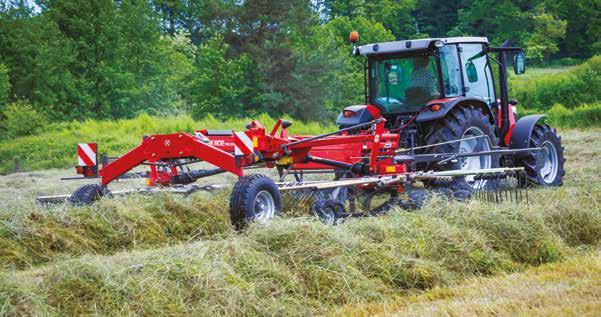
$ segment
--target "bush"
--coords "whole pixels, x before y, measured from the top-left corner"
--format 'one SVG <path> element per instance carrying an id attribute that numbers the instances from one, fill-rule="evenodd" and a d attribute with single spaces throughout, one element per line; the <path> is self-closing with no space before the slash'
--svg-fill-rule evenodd
<path id="1" fill-rule="evenodd" d="M 31 135 L 41 131 L 47 124 L 47 120 L 45 116 L 37 111 L 29 104 L 21 101 L 9 104 L 3 112 L 4 121 L 1 124 L 4 131 L 5 138 L 11 138 Z"/>
<path id="2" fill-rule="evenodd" d="M 549 119 L 552 125 L 560 127 L 601 127 L 601 103 L 589 105 L 584 105 L 571 109 L 567 109 L 564 105 L 557 103 L 546 113 L 549 115 Z"/>
<path id="3" fill-rule="evenodd" d="M 568 57 L 564 57 L 550 62 L 549 65 L 550 66 L 575 66 L 582 63 L 584 61 L 583 60 L 575 58 Z"/>
<path id="4" fill-rule="evenodd" d="M 563 104 L 566 108 L 571 109 L 584 104 L 595 103 L 601 101 L 601 55 L 592 58 L 583 64 L 561 72 L 555 72 L 547 70 L 541 70 L 538 75 L 535 71 L 536 76 L 528 75 L 521 77 L 512 77 L 510 84 L 510 97 L 518 99 L 523 107 L 532 109 L 532 108 L 545 111 L 551 108 L 554 104 L 559 103 Z"/>

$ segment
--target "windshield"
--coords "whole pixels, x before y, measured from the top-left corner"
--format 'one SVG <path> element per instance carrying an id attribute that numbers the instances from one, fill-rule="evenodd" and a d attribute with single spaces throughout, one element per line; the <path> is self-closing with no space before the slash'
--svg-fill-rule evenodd
<path id="1" fill-rule="evenodd" d="M 429 101 L 440 97 L 440 91 L 437 76 L 436 61 L 434 56 L 412 56 L 378 60 L 374 60 L 370 65 L 370 77 L 372 102 L 378 105 L 384 113 L 393 113 L 412 112 L 419 111 Z"/>

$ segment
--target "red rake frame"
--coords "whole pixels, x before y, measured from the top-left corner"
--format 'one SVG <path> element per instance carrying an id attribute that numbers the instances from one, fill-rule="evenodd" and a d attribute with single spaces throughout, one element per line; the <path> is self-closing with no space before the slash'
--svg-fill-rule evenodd
<path id="1" fill-rule="evenodd" d="M 356 164 L 363 165 L 362 171 L 372 174 L 384 174 L 391 175 L 404 173 L 408 170 L 404 164 L 395 164 L 392 158 L 399 143 L 399 134 L 389 133 L 384 127 L 385 119 L 378 119 L 363 125 L 372 127 L 357 134 L 349 134 L 350 128 L 315 136 L 289 136 L 282 120 L 278 120 L 269 134 L 258 121 L 252 121 L 244 133 L 246 138 L 236 133 L 213 133 L 208 130 L 198 130 L 196 134 L 180 133 L 145 136 L 141 144 L 127 153 L 102 167 L 99 172 L 102 186 L 106 186 L 141 164 L 150 164 L 147 183 L 149 187 L 159 184 L 163 186 L 171 186 L 171 179 L 179 175 L 177 168 L 168 163 L 180 159 L 191 159 L 207 162 L 222 170 L 241 176 L 245 167 L 261 164 L 267 167 L 279 166 L 296 170 L 320 170 L 344 167 L 349 169 Z M 169 166 L 169 170 L 157 170 L 158 165 Z M 249 148 L 249 140 L 252 140 L 252 152 Z M 367 163 L 364 157 L 369 157 Z"/>

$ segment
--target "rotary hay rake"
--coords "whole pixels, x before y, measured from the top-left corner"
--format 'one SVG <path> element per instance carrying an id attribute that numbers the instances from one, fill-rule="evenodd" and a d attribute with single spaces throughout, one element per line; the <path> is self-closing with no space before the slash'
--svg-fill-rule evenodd
<path id="1" fill-rule="evenodd" d="M 416 154 L 421 148 L 399 149 L 399 135 L 384 128 L 386 119 L 380 118 L 369 122 L 315 136 L 287 135 L 291 122 L 279 120 L 268 134 L 259 121 L 252 121 L 243 132 L 199 130 L 193 134 L 181 133 L 144 136 L 141 145 L 116 159 L 103 156 L 101 167 L 96 162 L 97 152 L 88 149 L 97 149 L 96 145 L 79 144 L 78 154 L 87 156 L 75 170 L 86 179 L 100 179 L 99 183 L 83 185 L 70 195 L 46 196 L 38 197 L 38 202 L 47 203 L 66 201 L 79 205 L 90 204 L 102 197 L 140 193 L 171 192 L 189 194 L 198 190 L 213 190 L 223 187 L 219 185 L 201 186 L 194 184 L 198 179 L 228 172 L 240 176 L 231 193 L 229 209 L 232 224 L 237 228 L 242 228 L 250 221 L 264 222 L 278 214 L 282 208 L 282 198 L 294 207 L 309 202 L 313 204 L 312 212 L 325 222 L 332 224 L 349 217 L 361 217 L 378 215 L 396 207 L 407 209 L 419 208 L 431 194 L 438 193 L 446 197 L 462 200 L 475 197 L 497 202 L 505 200 L 520 201 L 527 196 L 520 193 L 526 178 L 523 167 L 499 167 L 487 169 L 438 171 L 416 169 L 423 163 L 441 163 L 476 156 L 487 156 L 506 162 L 519 153 L 539 152 L 540 148 L 500 149 L 467 153 L 454 153 Z M 146 177 L 146 188 L 113 192 L 107 186 L 116 180 Z M 262 174 L 244 174 L 254 168 L 276 168 L 280 178 L 276 181 Z M 305 176 L 313 174 L 334 174 L 334 180 L 305 180 Z M 198 162 L 208 162 L 216 168 L 192 170 L 188 166 Z M 456 178 L 465 179 L 465 187 L 459 188 L 445 184 Z M 139 165 L 146 165 L 150 169 L 145 172 L 130 172 Z M 440 144 L 427 145 L 434 148 Z M 291 175 L 295 179 L 286 181 Z M 448 142 L 466 141 L 461 139 Z M 87 146 L 87 151 L 80 150 Z M 427 185 L 422 188 L 419 183 Z"/>

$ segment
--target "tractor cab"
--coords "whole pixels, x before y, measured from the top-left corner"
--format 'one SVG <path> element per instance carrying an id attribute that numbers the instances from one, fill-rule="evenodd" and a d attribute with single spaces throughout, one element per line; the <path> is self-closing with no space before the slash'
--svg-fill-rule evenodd
<path id="1" fill-rule="evenodd" d="M 428 39 L 409 41 L 403 41 L 366 45 L 358 48 L 360 53 L 367 56 L 367 73 L 369 103 L 376 106 L 386 115 L 419 112 L 429 101 L 466 95 L 479 98 L 488 104 L 492 104 L 495 99 L 494 88 L 491 71 L 485 56 L 469 60 L 473 56 L 481 52 L 488 44 L 486 38 L 451 38 L 449 39 Z M 467 65 L 475 70 L 477 78 L 468 78 Z"/>
<path id="2" fill-rule="evenodd" d="M 513 111 L 505 113 L 511 106 L 507 96 L 507 78 L 505 72 L 505 60 L 507 52 L 514 53 L 514 69 L 518 75 L 525 71 L 523 52 L 518 48 L 505 47 L 497 48 L 490 47 L 487 37 L 461 37 L 421 39 L 358 45 L 358 33 L 352 32 L 351 39 L 354 45 L 353 54 L 358 56 L 365 55 L 365 105 L 347 107 L 338 117 L 338 126 L 345 127 L 373 119 L 373 115 L 386 117 L 389 128 L 395 128 L 415 115 L 415 122 L 421 123 L 441 118 L 452 108 L 459 103 L 466 102 L 481 108 L 490 117 L 491 123 L 497 124 L 508 131 L 513 119 Z M 493 77 L 493 66 L 497 63 L 504 70 L 497 78 Z M 498 61 L 489 56 L 489 52 L 501 53 L 503 60 Z"/>

